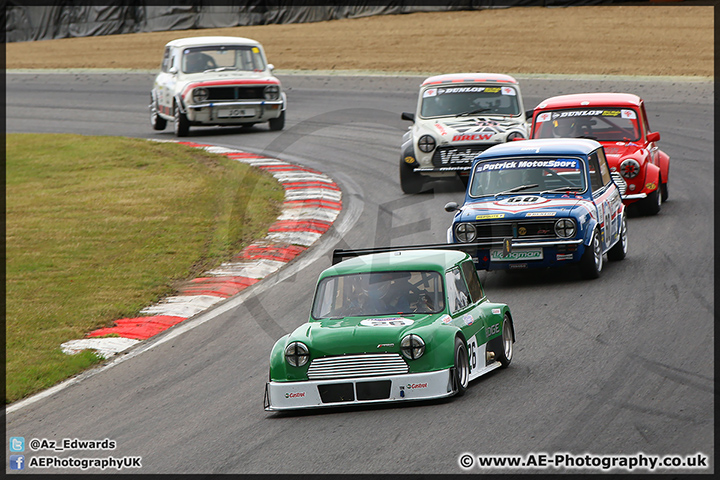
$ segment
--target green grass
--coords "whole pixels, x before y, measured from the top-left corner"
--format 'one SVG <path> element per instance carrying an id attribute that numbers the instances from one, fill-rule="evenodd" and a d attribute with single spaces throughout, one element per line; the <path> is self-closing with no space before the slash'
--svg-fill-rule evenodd
<path id="1" fill-rule="evenodd" d="M 6 403 L 13 402 L 72 376 L 101 361 L 90 351 L 73 356 L 63 354 L 59 346 L 65 341 L 82 338 L 85 333 L 109 325 L 120 318 L 137 316 L 141 309 L 176 291 L 177 285 L 231 258 L 252 240 L 263 237 L 280 212 L 284 195 L 282 188 L 270 175 L 241 163 L 183 145 L 124 138 L 68 135 L 11 134 L 6 136 Z"/>

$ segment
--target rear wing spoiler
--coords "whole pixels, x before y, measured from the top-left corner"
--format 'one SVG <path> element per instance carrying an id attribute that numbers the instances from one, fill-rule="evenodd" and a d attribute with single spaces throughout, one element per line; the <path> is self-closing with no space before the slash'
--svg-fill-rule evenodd
<path id="1" fill-rule="evenodd" d="M 451 244 L 446 243 L 438 244 L 415 245 L 378 247 L 358 249 L 334 249 L 332 257 L 332 266 L 350 257 L 355 257 L 368 254 L 392 252 L 395 251 L 420 250 L 430 249 L 437 250 L 455 250 L 467 253 L 472 256 L 476 256 L 478 248 L 486 248 L 491 245 L 491 242 L 485 242 L 481 243 L 469 243 L 459 244 L 455 243 Z"/>

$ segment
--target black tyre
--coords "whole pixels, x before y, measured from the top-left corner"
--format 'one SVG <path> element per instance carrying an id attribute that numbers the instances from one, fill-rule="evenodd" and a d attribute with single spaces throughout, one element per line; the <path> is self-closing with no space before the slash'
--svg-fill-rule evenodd
<path id="1" fill-rule="evenodd" d="M 455 396 L 460 396 L 464 395 L 467 389 L 469 381 L 469 373 L 470 369 L 467 348 L 464 341 L 460 338 L 456 336 L 454 350 L 455 366 L 453 370 L 453 381 L 455 392 Z"/>
<path id="2" fill-rule="evenodd" d="M 586 248 L 580 260 L 580 270 L 582 278 L 591 279 L 599 278 L 603 265 L 603 261 L 602 244 L 600 238 L 600 232 L 595 229 L 590 244 Z"/>
<path id="3" fill-rule="evenodd" d="M 490 351 L 494 352 L 496 360 L 500 362 L 503 368 L 505 368 L 511 363 L 513 356 L 513 345 L 514 339 L 513 337 L 511 321 L 508 314 L 505 314 L 501 328 L 501 336 L 490 340 L 488 347 Z"/>
<path id="4" fill-rule="evenodd" d="M 662 197 L 660 191 L 661 188 L 657 188 L 657 189 L 650 193 L 645 199 L 641 201 L 640 206 L 642 212 L 646 215 L 655 215 L 660 212 L 661 208 Z"/>
<path id="5" fill-rule="evenodd" d="M 663 202 L 667 201 L 669 195 L 668 190 L 668 182 L 666 181 L 665 183 L 661 183 L 661 198 L 662 202 Z"/>
<path id="6" fill-rule="evenodd" d="M 285 120 L 285 111 L 282 111 L 279 117 L 269 120 L 269 126 L 270 130 L 275 131 L 279 131 L 283 129 L 284 128 Z"/>
<path id="7" fill-rule="evenodd" d="M 626 255 L 628 247 L 627 232 L 627 225 L 626 216 L 623 214 L 620 227 L 620 233 L 618 242 L 608 251 L 608 260 L 612 261 L 616 261 L 623 260 Z"/>
<path id="8" fill-rule="evenodd" d="M 188 135 L 189 131 L 189 122 L 186 115 L 180 112 L 180 110 L 177 104 L 174 104 L 174 110 L 175 124 L 174 128 L 176 137 L 184 137 Z"/>
<path id="9" fill-rule="evenodd" d="M 408 166 L 401 158 L 399 168 L 400 182 L 402 190 L 405 194 L 415 194 L 420 192 L 424 184 L 424 180 L 423 176 L 412 171 L 414 167 Z"/>
<path id="10" fill-rule="evenodd" d="M 155 130 L 161 131 L 165 129 L 167 124 L 167 120 L 159 116 L 157 104 L 151 96 L 150 111 L 150 121 L 151 127 Z"/>

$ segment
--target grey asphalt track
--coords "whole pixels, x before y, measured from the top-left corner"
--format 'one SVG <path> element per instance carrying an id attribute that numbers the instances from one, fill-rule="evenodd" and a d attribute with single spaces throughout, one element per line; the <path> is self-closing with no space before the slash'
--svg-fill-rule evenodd
<path id="1" fill-rule="evenodd" d="M 437 182 L 429 193 L 403 196 L 398 183 L 399 139 L 410 124 L 400 119 L 400 112 L 414 110 L 419 77 L 280 75 L 290 102 L 284 132 L 272 132 L 263 124 L 250 129 L 194 128 L 188 140 L 235 147 L 303 163 L 332 176 L 343 190 L 345 209 L 335 224 L 347 229 L 320 242 L 305 254 L 309 259 L 289 265 L 285 275 L 263 288 L 250 287 L 241 302 L 183 334 L 159 343 L 138 355 L 6 416 L 7 437 L 116 440 L 116 450 L 95 452 L 26 452 L 27 458 L 41 454 L 68 457 L 142 456 L 142 473 L 463 473 L 457 462 L 461 454 L 527 455 L 533 453 L 692 455 L 700 452 L 711 457 L 708 473 L 714 472 L 714 83 L 669 79 L 518 77 L 528 110 L 547 97 L 567 93 L 618 91 L 636 93 L 645 99 L 652 129 L 661 132 L 660 147 L 671 156 L 670 197 L 658 216 L 629 218 L 629 252 L 624 262 L 606 262 L 600 280 L 584 281 L 573 268 L 539 272 L 480 272 L 489 299 L 508 303 L 515 318 L 517 340 L 513 365 L 474 381 L 463 398 L 409 405 L 312 411 L 291 415 L 264 412 L 262 402 L 270 349 L 278 337 L 306 321 L 316 277 L 329 263 L 332 248 L 443 242 L 452 216 L 442 209 L 445 202 L 463 200 L 462 185 L 456 181 Z M 6 74 L 6 132 L 49 132 L 173 139 L 171 124 L 165 132 L 152 132 L 146 111 L 153 75 L 145 73 Z M 557 470 L 505 470 L 501 472 L 557 473 Z M 65 469 L 32 470 L 36 472 L 72 473 Z M 470 473 L 500 472 L 474 467 Z"/>

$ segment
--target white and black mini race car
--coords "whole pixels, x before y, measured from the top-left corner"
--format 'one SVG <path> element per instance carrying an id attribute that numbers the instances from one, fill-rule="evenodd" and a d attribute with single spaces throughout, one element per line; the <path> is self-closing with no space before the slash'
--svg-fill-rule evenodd
<path id="1" fill-rule="evenodd" d="M 513 140 L 528 139 L 526 115 L 518 82 L 509 75 L 485 73 L 458 73 L 429 77 L 421 83 L 416 113 L 402 113 L 402 119 L 414 122 L 403 137 L 400 160 L 400 183 L 404 193 L 418 193 L 429 180 L 459 176 L 466 184 L 472 161 L 477 155 L 491 146 Z"/>

